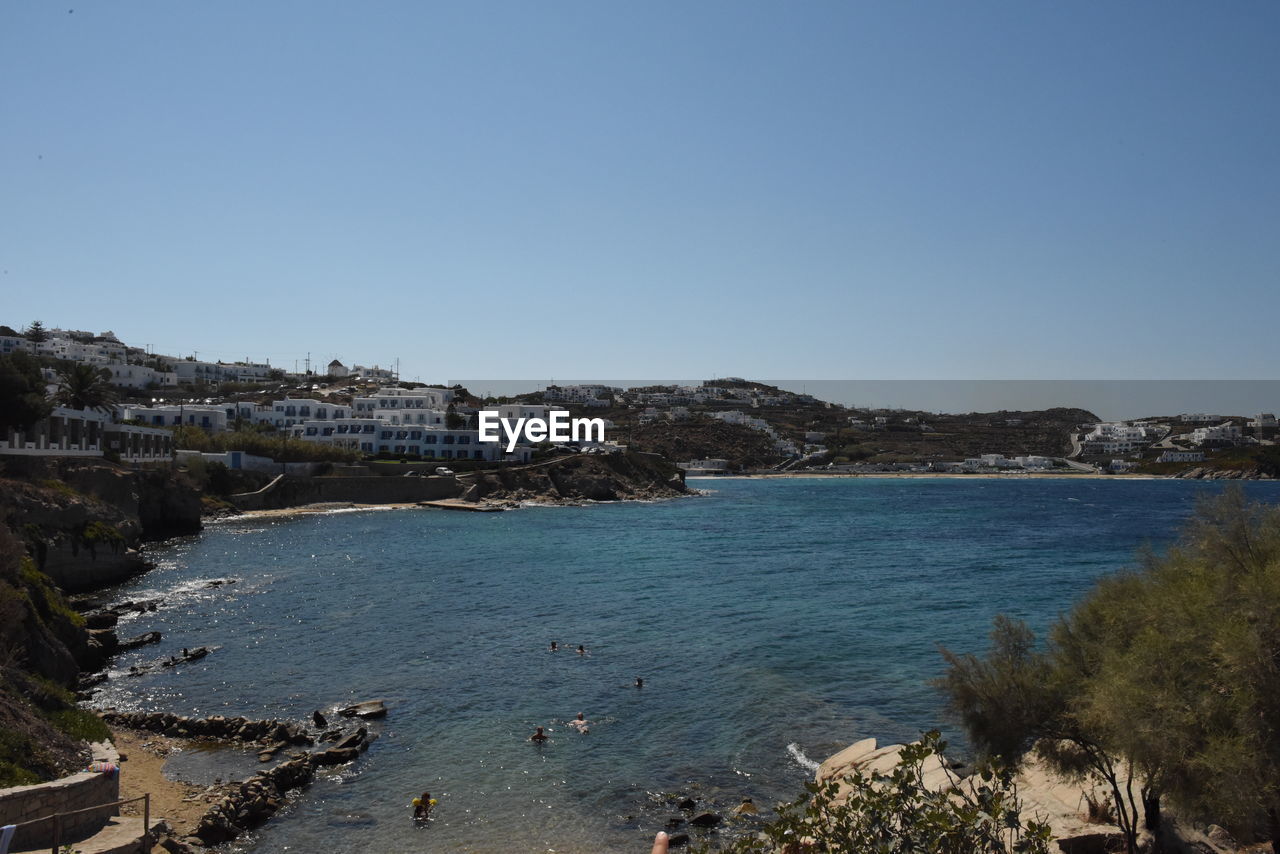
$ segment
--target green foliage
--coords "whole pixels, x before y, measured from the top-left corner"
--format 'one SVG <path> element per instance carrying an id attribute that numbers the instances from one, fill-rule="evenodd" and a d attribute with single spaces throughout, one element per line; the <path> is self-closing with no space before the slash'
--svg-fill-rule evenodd
<path id="1" fill-rule="evenodd" d="M 125 544 L 125 538 L 116 528 L 97 520 L 93 520 L 85 524 L 81 531 L 80 536 L 82 542 L 91 548 L 101 545 L 108 545 L 115 551 Z"/>
<path id="2" fill-rule="evenodd" d="M 846 780 L 847 797 L 840 797 L 836 781 L 806 784 L 806 793 L 793 803 L 780 808 L 778 818 L 766 826 L 760 835 L 740 840 L 728 850 L 742 854 L 770 854 L 793 851 L 808 854 L 842 854 L 846 852 L 874 852 L 882 854 L 1044 854 L 1048 851 L 1050 832 L 1046 825 L 1022 819 L 1010 772 L 990 769 L 947 792 L 934 791 L 924 783 L 926 760 L 946 750 L 937 732 L 930 732 L 919 743 L 904 747 L 898 764 L 890 774 L 856 774 Z"/>
<path id="3" fill-rule="evenodd" d="M 57 492 L 67 498 L 77 498 L 82 497 L 80 493 L 64 481 L 56 478 L 49 478 L 40 481 L 40 486 Z"/>
<path id="4" fill-rule="evenodd" d="M 358 460 L 363 456 L 354 450 L 292 438 L 283 438 L 278 435 L 263 432 L 255 427 L 212 434 L 190 425 L 184 425 L 174 428 L 175 448 L 213 453 L 240 451 L 285 462 L 323 462 L 346 463 Z"/>
<path id="5" fill-rule="evenodd" d="M 1158 847 L 1162 844 L 1162 800 L 1168 800 L 1190 818 L 1228 824 L 1246 833 L 1280 814 L 1280 561 L 1280 507 L 1247 504 L 1237 489 L 1201 506 L 1177 545 L 1162 556 L 1143 552 L 1138 567 L 1103 579 L 1053 627 L 1046 652 L 1035 652 L 1029 632 L 1006 620 L 999 622 L 986 659 L 944 653 L 950 668 L 940 684 L 980 753 L 1014 759 L 1031 747 L 1063 773 L 1100 778 L 1111 787 L 1117 821 L 1134 849 L 1140 816 Z M 1280 850 L 1279 825 L 1272 823 L 1273 846 Z M 1133 775 L 1137 794 L 1124 780 Z"/>
<path id="6" fill-rule="evenodd" d="M 207 490 L 216 495 L 228 495 L 235 491 L 230 469 L 223 463 L 219 461 L 213 461 L 207 465 Z"/>
<path id="7" fill-rule="evenodd" d="M 6 356 L 0 356 L 0 433 L 6 434 L 12 430 L 26 430 L 49 414 L 52 408 L 44 393 L 45 384 L 41 376 L 39 363 L 26 353 L 16 352 Z"/>
<path id="8" fill-rule="evenodd" d="M 1049 663 L 1044 655 L 1035 651 L 1035 637 L 1025 624 L 1002 616 L 996 616 L 987 655 L 983 660 L 971 655 L 957 655 L 945 649 L 941 651 L 949 666 L 947 673 L 936 683 L 949 698 L 951 708 L 959 717 L 981 759 L 1017 763 L 1043 733 L 1040 725 L 1049 718 L 1062 700 L 1049 682 Z"/>
<path id="9" fill-rule="evenodd" d="M 25 555 L 20 559 L 19 577 L 29 591 L 37 594 L 32 600 L 41 616 L 46 622 L 55 617 L 60 618 L 74 626 L 81 627 L 85 624 L 84 617 L 68 605 L 60 592 L 48 575 L 40 570 L 33 559 Z"/>
<path id="10" fill-rule="evenodd" d="M 111 382 L 111 374 L 109 370 L 84 363 L 72 363 L 59 369 L 59 380 L 56 401 L 73 409 L 86 410 L 102 409 L 115 402 L 118 396 Z"/>
<path id="11" fill-rule="evenodd" d="M 29 740 L 23 739 L 15 733 L 0 731 L 0 788 L 37 784 L 42 781 L 39 776 L 21 764 L 22 760 L 30 754 L 32 745 L 29 744 Z"/>
<path id="12" fill-rule="evenodd" d="M 109 740 L 112 736 L 109 727 L 92 711 L 73 706 L 48 713 L 47 718 L 56 729 L 70 737 L 81 741 L 100 742 Z"/>
<path id="13" fill-rule="evenodd" d="M 41 320 L 34 320 L 22 334 L 30 341 L 34 343 L 41 343 L 48 340 L 49 334 Z"/>

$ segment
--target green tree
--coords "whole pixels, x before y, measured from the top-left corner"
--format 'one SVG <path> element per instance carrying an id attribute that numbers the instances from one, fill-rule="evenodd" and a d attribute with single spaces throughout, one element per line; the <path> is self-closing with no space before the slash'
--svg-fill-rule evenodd
<path id="1" fill-rule="evenodd" d="M 100 410 L 117 400 L 117 392 L 110 382 L 111 374 L 109 370 L 84 363 L 74 363 L 59 369 L 59 381 L 56 399 L 59 403 L 75 409 L 86 410 Z"/>
<path id="2" fill-rule="evenodd" d="M 7 356 L 0 356 L 0 434 L 6 438 L 11 430 L 25 430 L 50 414 L 51 406 L 44 393 L 45 385 L 37 361 L 25 353 L 15 352 Z"/>
<path id="3" fill-rule="evenodd" d="M 1177 544 L 1163 555 L 1143 553 L 1136 568 L 1103 579 L 1053 628 L 1045 652 L 1036 652 L 1029 632 L 999 621 L 986 659 L 944 653 L 950 668 L 940 684 L 980 752 L 1013 759 L 1032 747 L 1060 771 L 1100 777 L 1110 783 L 1119 820 L 1131 851 L 1135 845 L 1139 814 L 1158 851 L 1165 845 L 1162 803 L 1166 800 L 1188 818 L 1225 824 L 1246 835 L 1263 828 L 1280 854 L 1280 507 L 1247 503 L 1237 489 L 1200 506 Z"/>
<path id="4" fill-rule="evenodd" d="M 966 731 L 982 765 L 1016 765 L 1033 750 L 1055 770 L 1073 779 L 1095 778 L 1107 784 L 1116 808 L 1116 819 L 1130 854 L 1137 850 L 1138 828 L 1135 802 L 1128 789 L 1128 764 L 1083 725 L 1075 704 L 1092 664 L 1089 646 L 1072 644 L 1045 652 L 1037 651 L 1034 633 L 1022 622 L 998 615 L 992 631 L 990 646 L 985 659 L 941 650 L 948 667 L 946 674 L 934 683 L 945 693 L 951 711 L 956 714 Z"/>
<path id="5" fill-rule="evenodd" d="M 447 408 L 446 412 L 445 425 L 447 429 L 452 430 L 464 429 L 466 422 L 466 418 L 456 412 L 456 408 L 454 403 L 450 403 Z"/>
<path id="6" fill-rule="evenodd" d="M 1161 736 L 1152 747 L 1177 766 L 1168 783 L 1169 801 L 1193 817 L 1217 820 L 1245 833 L 1264 827 L 1274 851 L 1280 854 L 1280 506 L 1246 503 L 1242 492 L 1235 488 L 1214 501 L 1204 503 L 1178 545 L 1161 558 L 1151 558 L 1145 568 L 1149 597 L 1142 603 L 1143 623 L 1151 629 L 1116 659 L 1116 670 L 1128 677 Z"/>
<path id="7" fill-rule="evenodd" d="M 27 328 L 24 332 L 24 337 L 33 343 L 41 343 L 48 340 L 49 334 L 40 320 L 34 320 Z"/>

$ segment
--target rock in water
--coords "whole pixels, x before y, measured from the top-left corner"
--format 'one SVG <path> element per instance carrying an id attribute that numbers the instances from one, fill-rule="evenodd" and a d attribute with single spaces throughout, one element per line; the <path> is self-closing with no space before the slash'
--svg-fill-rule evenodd
<path id="1" fill-rule="evenodd" d="M 345 717 L 376 718 L 386 717 L 387 711 L 383 700 L 372 700 L 359 703 L 339 710 L 339 714 Z"/>

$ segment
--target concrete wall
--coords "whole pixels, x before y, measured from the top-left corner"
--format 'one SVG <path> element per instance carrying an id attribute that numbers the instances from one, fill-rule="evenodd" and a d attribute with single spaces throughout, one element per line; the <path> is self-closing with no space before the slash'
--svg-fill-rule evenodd
<path id="1" fill-rule="evenodd" d="M 230 496 L 230 502 L 239 509 L 249 511 L 293 507 L 326 502 L 347 502 L 365 504 L 407 503 L 456 497 L 462 493 L 463 488 L 454 477 L 410 477 L 352 476 L 304 478 L 285 476 L 258 492 Z"/>
<path id="2" fill-rule="evenodd" d="M 18 824 L 62 812 L 81 809 L 119 800 L 119 772 L 113 775 L 85 771 L 62 779 L 41 784 L 0 789 L 0 825 Z M 109 807 L 61 819 L 61 839 L 68 840 L 96 832 L 111 816 L 119 814 L 118 807 Z M 12 851 L 51 845 L 55 822 L 47 821 L 18 829 L 11 844 Z M 119 764 L 118 752 L 108 742 L 92 745 L 93 760 Z"/>

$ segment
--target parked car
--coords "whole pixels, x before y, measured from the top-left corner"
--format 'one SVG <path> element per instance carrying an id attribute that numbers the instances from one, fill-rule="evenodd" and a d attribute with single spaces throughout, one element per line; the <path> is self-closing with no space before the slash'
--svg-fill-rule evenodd
<path id="1" fill-rule="evenodd" d="M 455 473 L 450 469 L 446 467 L 440 466 L 435 469 L 435 474 L 441 476 L 453 476 Z"/>

